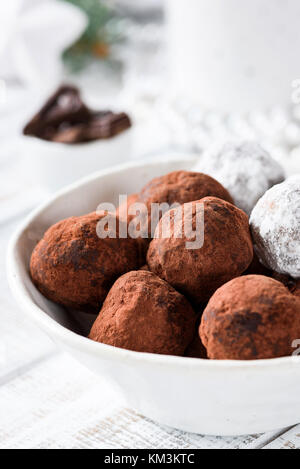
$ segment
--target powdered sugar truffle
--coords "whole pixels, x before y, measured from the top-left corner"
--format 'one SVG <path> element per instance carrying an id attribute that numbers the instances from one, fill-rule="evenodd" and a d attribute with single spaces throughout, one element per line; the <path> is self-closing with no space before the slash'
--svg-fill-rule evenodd
<path id="1" fill-rule="evenodd" d="M 235 204 L 249 215 L 257 202 L 264 193 L 274 185 L 284 181 L 285 177 L 284 171 L 280 164 L 270 156 L 270 154 L 257 143 L 253 142 L 245 142 L 241 143 L 230 143 L 210 149 L 199 162 L 195 169 L 213 177 L 225 187 L 230 193 L 234 200 Z"/>
<path id="2" fill-rule="evenodd" d="M 252 213 L 250 221 L 253 238 L 256 252 L 265 266 L 282 274 L 286 274 L 296 278 L 300 278 L 300 174 L 290 178 L 283 183 L 275 186 L 266 193 L 258 202 Z"/>

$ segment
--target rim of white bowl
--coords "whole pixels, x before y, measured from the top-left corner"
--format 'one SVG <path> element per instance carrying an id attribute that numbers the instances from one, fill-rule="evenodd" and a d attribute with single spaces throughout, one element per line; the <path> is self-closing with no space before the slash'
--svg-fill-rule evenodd
<path id="1" fill-rule="evenodd" d="M 25 286 L 19 264 L 17 250 L 20 239 L 27 228 L 35 219 L 55 202 L 76 189 L 99 178 L 131 168 L 156 165 L 161 159 L 161 155 L 156 158 L 149 160 L 134 161 L 96 172 L 70 185 L 54 194 L 44 203 L 38 207 L 27 216 L 13 235 L 10 241 L 7 256 L 7 273 L 9 285 L 14 296 L 23 307 L 21 307 L 33 321 L 52 337 L 57 336 L 68 345 L 78 347 L 81 351 L 105 357 L 115 361 L 144 361 L 163 366 L 182 366 L 188 368 L 204 368 L 210 370 L 232 368 L 237 369 L 263 369 L 276 367 L 299 366 L 299 356 L 293 356 L 270 359 L 256 360 L 213 360 L 146 353 L 132 351 L 96 342 L 73 332 L 57 322 L 32 301 Z M 197 159 L 194 155 L 183 153 L 164 155 L 164 161 L 177 162 L 186 160 L 192 162 Z"/>

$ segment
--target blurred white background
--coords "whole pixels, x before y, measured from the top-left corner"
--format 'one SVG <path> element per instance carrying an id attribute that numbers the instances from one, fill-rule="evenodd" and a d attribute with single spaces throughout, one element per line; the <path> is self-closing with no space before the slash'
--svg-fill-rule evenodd
<path id="1" fill-rule="evenodd" d="M 1 176 L 5 182 L 0 190 L 2 201 L 8 197 L 7 184 L 15 184 L 13 192 L 21 194 L 19 205 L 26 205 L 23 186 L 35 191 L 38 181 L 32 181 L 23 167 L 19 180 L 16 167 L 22 164 L 20 135 L 23 125 L 41 105 L 58 84 L 64 81 L 77 84 L 83 92 L 83 96 L 92 107 L 121 109 L 131 114 L 134 120 L 132 153 L 123 158 L 139 158 L 168 150 L 200 152 L 213 142 L 233 139 L 257 139 L 281 157 L 298 157 L 300 144 L 299 109 L 292 102 L 292 78 L 297 79 L 298 62 L 295 58 L 299 36 L 295 32 L 297 12 L 300 7 L 297 0 L 287 0 L 282 14 L 283 2 L 279 0 L 273 2 L 257 0 L 239 10 L 237 0 L 227 1 L 225 11 L 222 6 L 223 0 L 190 0 L 188 6 L 181 0 L 51 0 L 12 0 L 0 4 L 0 112 L 2 119 L 0 134 L 0 152 Z M 253 54 L 243 82 L 240 69 L 246 66 L 240 57 L 244 57 L 244 42 L 248 55 Z M 268 48 L 274 51 L 273 38 L 284 38 L 280 51 L 267 55 Z M 247 79 L 257 91 L 257 100 L 247 95 Z M 243 32 L 248 24 L 245 18 L 250 17 L 256 33 Z M 283 90 L 286 106 L 278 92 L 278 88 Z M 263 67 L 259 65 L 263 57 L 269 62 Z M 210 60 L 217 53 L 213 66 Z M 230 82 L 234 90 L 227 89 Z M 272 97 L 278 95 L 278 102 Z M 279 52 L 281 60 L 276 60 Z M 240 111 L 236 103 L 241 103 Z"/>
<path id="2" fill-rule="evenodd" d="M 129 113 L 133 120 L 131 153 L 124 154 L 124 160 L 150 157 L 154 154 L 170 151 L 200 153 L 211 144 L 234 139 L 258 140 L 278 158 L 299 159 L 300 150 L 299 104 L 292 103 L 293 80 L 285 77 L 296 75 L 299 66 L 295 56 L 300 35 L 295 30 L 295 14 L 300 7 L 297 0 L 287 0 L 282 16 L 283 1 L 256 1 L 238 10 L 236 0 L 226 2 L 226 12 L 221 5 L 223 0 L 189 0 L 189 8 L 182 0 L 143 0 L 138 2 L 131 0 L 12 0 L 0 4 L 0 113 L 2 125 L 0 129 L 0 221 L 26 209 L 47 197 L 48 193 L 25 164 L 22 127 L 61 82 L 75 83 L 81 90 L 85 101 L 95 109 L 118 109 Z M 238 58 L 244 57 L 244 46 L 253 55 L 245 80 L 240 76 L 246 64 Z M 254 85 L 260 100 L 255 100 L 247 95 L 247 79 Z M 248 30 L 244 38 L 245 18 L 251 14 L 255 34 Z M 280 50 L 268 55 L 266 49 L 274 50 L 273 39 L 283 38 Z M 287 104 L 277 92 L 278 102 L 272 97 L 281 86 Z M 267 56 L 269 65 L 259 67 L 263 56 Z M 231 91 L 225 83 L 239 82 Z M 264 44 L 263 55 L 259 53 L 260 43 Z M 245 111 L 245 103 L 248 108 L 253 100 L 253 107 Z M 261 29 L 261 14 L 265 19 Z M 279 52 L 282 60 L 275 60 Z M 215 63 L 210 63 L 215 52 Z M 243 103 L 239 111 L 237 103 Z"/>

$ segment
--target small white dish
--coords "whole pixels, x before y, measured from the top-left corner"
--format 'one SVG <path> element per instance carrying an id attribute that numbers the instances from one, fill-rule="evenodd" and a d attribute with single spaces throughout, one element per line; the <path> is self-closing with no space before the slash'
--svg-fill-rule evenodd
<path id="1" fill-rule="evenodd" d="M 111 138 L 86 143 L 74 144 L 66 144 L 51 142 L 28 136 L 23 136 L 20 140 L 20 154 L 21 152 L 24 167 L 31 177 L 35 181 L 52 192 L 72 183 L 77 180 L 102 169 L 120 164 L 130 160 L 131 154 L 131 139 L 132 129 L 128 129 L 119 135 Z"/>
<path id="2" fill-rule="evenodd" d="M 119 386 L 129 405 L 142 414 L 156 421 L 185 431 L 218 435 L 235 435 L 259 433 L 290 426 L 300 421 L 300 359 L 296 357 L 257 361 L 214 361 L 139 353 L 120 349 L 94 342 L 76 333 L 79 325 L 62 308 L 46 300 L 32 284 L 29 273 L 29 261 L 34 246 L 49 226 L 66 217 L 83 214 L 94 210 L 103 201 L 116 203 L 119 193 L 135 193 L 152 178 L 179 169 L 190 169 L 195 163 L 195 159 L 184 157 L 180 159 L 163 159 L 150 163 L 134 163 L 103 171 L 69 187 L 56 195 L 52 199 L 29 216 L 12 239 L 8 257 L 8 273 L 11 289 L 25 314 L 30 318 L 56 342 L 94 372 L 105 377 Z"/>

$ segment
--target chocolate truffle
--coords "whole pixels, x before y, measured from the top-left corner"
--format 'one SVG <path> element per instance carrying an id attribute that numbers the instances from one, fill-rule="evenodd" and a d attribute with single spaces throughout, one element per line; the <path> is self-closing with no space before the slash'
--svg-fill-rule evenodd
<path id="1" fill-rule="evenodd" d="M 206 348 L 209 358 L 222 360 L 226 359 L 241 360 L 266 359 L 292 355 L 294 348 L 292 347 L 293 341 L 300 338 L 300 300 L 291 294 L 283 284 L 273 279 L 262 276 L 248 276 L 235 279 L 220 288 L 211 299 L 203 314 L 200 329 L 201 340 Z"/>
<path id="2" fill-rule="evenodd" d="M 281 274 L 288 275 L 294 278 L 300 278 L 300 174 L 287 180 L 283 183 L 272 188 L 260 199 L 252 213 L 250 221 L 255 250 L 262 263 L 267 267 Z"/>
<path id="3" fill-rule="evenodd" d="M 150 245 L 147 256 L 147 260 L 150 270 L 168 282 L 176 289 L 185 295 L 196 305 L 208 300 L 213 293 L 223 284 L 240 275 L 249 267 L 253 258 L 253 249 L 247 215 L 242 211 L 226 201 L 211 197 L 190 204 L 186 204 L 165 214 L 158 225 L 155 236 Z M 196 226 L 196 207 L 204 207 L 204 218 L 203 229 L 198 225 L 197 236 L 202 231 L 204 235 L 204 243 L 196 244 L 194 249 L 187 245 L 186 226 Z M 163 229 L 167 224 L 167 219 L 170 215 L 171 221 L 170 236 L 165 236 Z M 188 206 L 194 208 L 185 213 Z"/>
<path id="4" fill-rule="evenodd" d="M 194 172 L 182 171 L 176 171 L 161 177 L 154 179 L 145 186 L 139 194 L 139 200 L 146 205 L 149 214 L 148 227 L 150 238 L 156 227 L 155 222 L 151 232 L 151 205 L 166 203 L 170 206 L 177 204 L 181 205 L 188 202 L 196 201 L 209 196 L 216 197 L 227 201 L 233 203 L 232 197 L 222 185 L 214 179 L 204 174 Z"/>
<path id="5" fill-rule="evenodd" d="M 271 271 L 264 266 L 260 261 L 258 257 L 254 251 L 253 261 L 248 268 L 244 273 L 244 275 L 261 275 L 269 277 L 272 277 L 272 271 Z"/>
<path id="6" fill-rule="evenodd" d="M 135 271 L 126 274 L 118 279 L 110 291 L 104 303 L 101 311 L 92 329 L 89 337 L 95 341 L 122 348 L 135 351 L 161 354 L 182 356 L 193 337 L 196 319 L 196 314 L 186 299 L 169 285 L 151 272 Z"/>
<path id="7" fill-rule="evenodd" d="M 259 144 L 252 142 L 245 142 L 239 144 L 229 143 L 224 146 L 218 146 L 211 149 L 199 160 L 196 169 L 210 175 L 215 178 L 229 191 L 233 198 L 236 205 L 250 215 L 253 208 L 262 195 L 272 186 L 281 182 L 285 179 L 284 171 L 280 164 L 275 161 Z"/>
<path id="8" fill-rule="evenodd" d="M 300 299 L 300 280 L 298 280 L 291 289 L 292 293 Z"/>
<path id="9" fill-rule="evenodd" d="M 260 275 L 265 276 L 271 278 L 280 282 L 294 294 L 300 296 L 300 279 L 298 282 L 294 279 L 288 275 L 280 274 L 274 271 L 267 269 L 259 260 L 256 254 L 254 252 L 254 257 L 253 261 L 249 267 L 243 275 Z"/>
<path id="10" fill-rule="evenodd" d="M 296 280 L 289 276 L 281 274 L 276 273 L 278 272 L 272 271 L 271 274 L 267 275 L 268 276 L 280 282 L 287 288 L 292 292 L 294 292 L 295 291 L 297 287 L 297 283 Z"/>
<path id="11" fill-rule="evenodd" d="M 133 217 L 133 215 L 130 215 L 129 210 L 131 206 L 137 203 L 139 203 L 139 195 L 137 194 L 132 194 L 127 196 L 127 202 L 124 203 L 117 208 L 117 215 L 121 218 L 131 220 Z"/>
<path id="12" fill-rule="evenodd" d="M 139 204 L 140 202 L 138 194 L 132 194 L 128 196 L 127 201 L 119 206 L 117 210 L 117 214 L 120 219 L 127 220 L 128 226 L 132 222 L 135 217 L 136 216 L 130 213 L 130 208 L 132 208 L 134 204 Z M 138 223 L 137 229 L 141 235 L 136 238 L 138 245 L 140 254 L 140 258 L 141 264 L 146 264 L 146 257 L 149 246 L 150 240 L 148 237 L 143 237 L 142 233 L 144 233 L 143 227 L 145 223 L 146 217 L 144 217 L 141 224 Z"/>
<path id="13" fill-rule="evenodd" d="M 247 269 L 243 275 L 260 275 L 272 278 L 284 284 L 290 291 L 294 291 L 296 288 L 296 284 L 297 284 L 296 280 L 289 276 L 288 275 L 280 274 L 267 268 L 259 261 L 258 257 L 254 251 L 254 257 L 252 262 L 248 269 Z"/>
<path id="14" fill-rule="evenodd" d="M 128 271 L 140 268 L 138 248 L 134 239 L 118 239 L 118 222 L 117 224 L 116 239 L 110 238 L 100 239 L 97 233 L 98 224 L 102 219 L 104 223 L 104 214 L 93 213 L 85 216 L 70 218 L 60 222 L 49 229 L 36 247 L 32 255 L 30 267 L 32 279 L 38 289 L 49 299 L 67 307 L 88 312 L 98 312 L 109 290 L 117 278 Z"/>
<path id="15" fill-rule="evenodd" d="M 207 353 L 205 348 L 199 336 L 198 331 L 194 338 L 192 342 L 188 347 L 185 353 L 185 356 L 191 358 L 207 359 Z"/>

